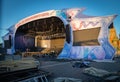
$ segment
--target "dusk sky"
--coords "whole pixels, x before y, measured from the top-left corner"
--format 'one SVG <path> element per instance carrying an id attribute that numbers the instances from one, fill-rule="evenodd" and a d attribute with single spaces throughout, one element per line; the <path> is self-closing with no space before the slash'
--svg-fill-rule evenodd
<path id="1" fill-rule="evenodd" d="M 15 24 L 22 19 L 28 16 L 41 12 L 55 9 L 58 10 L 66 8 L 80 8 L 84 7 L 87 9 L 84 12 L 84 14 L 94 16 L 104 16 L 116 14 L 118 15 L 114 21 L 114 25 L 118 35 L 119 33 L 120 35 L 120 0 L 0 0 L 0 43 L 2 42 L 1 37 L 5 35 L 7 33 L 6 29 Z"/>

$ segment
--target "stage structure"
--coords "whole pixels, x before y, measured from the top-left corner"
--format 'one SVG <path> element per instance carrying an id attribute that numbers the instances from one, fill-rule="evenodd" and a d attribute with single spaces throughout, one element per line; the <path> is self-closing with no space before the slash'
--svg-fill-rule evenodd
<path id="1" fill-rule="evenodd" d="M 100 59 L 98 60 L 107 59 L 112 59 L 115 53 L 115 49 L 114 48 L 110 43 L 108 39 L 109 30 L 108 28 L 109 26 L 113 21 L 116 16 L 117 15 L 103 16 L 88 16 L 81 13 L 86 9 L 82 8 L 71 8 L 69 9 L 55 10 L 45 11 L 47 12 L 38 13 L 34 15 L 27 17 L 23 19 L 16 24 L 12 26 L 8 29 L 9 31 L 10 32 L 3 37 L 4 41 L 4 47 L 8 48 L 7 49 L 7 53 L 10 54 L 12 54 L 19 50 L 23 52 L 25 52 L 27 48 L 28 49 L 31 51 L 37 51 L 38 48 L 41 53 L 43 49 L 60 49 L 60 53 L 59 53 L 57 58 L 62 59 L 83 59 L 81 58 L 88 59 Z"/>

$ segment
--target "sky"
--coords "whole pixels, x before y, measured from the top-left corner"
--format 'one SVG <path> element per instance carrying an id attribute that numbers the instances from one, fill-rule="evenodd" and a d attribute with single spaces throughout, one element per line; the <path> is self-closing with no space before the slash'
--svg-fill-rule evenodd
<path id="1" fill-rule="evenodd" d="M 118 15 L 114 21 L 114 26 L 117 32 L 117 35 L 120 34 L 120 0 L 0 0 L 0 44 L 2 41 L 1 37 L 3 36 L 8 32 L 7 29 L 11 26 L 15 24 L 20 21 L 20 20 L 24 18 L 32 15 L 38 13 L 45 11 L 51 10 L 55 9 L 58 10 L 66 8 L 83 8 L 83 7 L 87 9 L 83 12 L 83 13 L 87 15 L 96 16 L 104 16 L 116 14 Z"/>

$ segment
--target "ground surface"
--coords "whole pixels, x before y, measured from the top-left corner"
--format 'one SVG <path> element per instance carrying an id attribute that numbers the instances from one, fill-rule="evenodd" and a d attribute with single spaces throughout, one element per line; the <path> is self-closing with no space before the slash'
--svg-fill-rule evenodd
<path id="1" fill-rule="evenodd" d="M 72 67 L 75 62 L 78 61 L 80 62 L 84 60 L 59 60 L 54 58 L 46 57 L 45 58 L 39 57 L 34 57 L 35 60 L 39 61 L 40 65 L 39 63 L 39 69 L 52 73 L 48 78 L 49 82 L 50 81 L 58 77 L 67 77 L 71 78 L 82 79 L 83 81 L 84 82 L 92 82 L 94 81 L 90 79 L 92 78 L 93 79 L 95 79 L 89 76 L 84 74 L 83 71 L 86 67 L 79 68 L 75 67 L 75 68 Z M 88 63 L 89 61 L 89 65 L 90 67 L 94 67 L 96 68 L 106 70 L 110 72 L 116 72 L 120 71 L 120 59 L 119 57 L 115 57 L 117 58 L 114 58 L 114 60 L 106 61 L 90 61 L 86 60 Z M 30 57 L 31 58 L 27 57 L 26 58 L 22 58 L 22 61 L 26 59 L 28 60 L 32 58 Z"/>
<path id="2" fill-rule="evenodd" d="M 50 78 L 50 80 L 58 77 L 67 77 L 81 79 L 85 82 L 92 82 L 90 81 L 91 77 L 84 74 L 83 73 L 83 69 L 84 71 L 85 67 L 81 68 L 73 68 L 72 65 L 77 61 L 73 61 L 59 60 L 54 60 L 50 59 L 52 60 L 48 59 L 49 60 L 45 59 L 38 58 L 38 59 L 41 63 L 40 69 L 53 73 Z M 120 58 L 115 58 L 115 59 L 111 61 L 112 60 L 108 61 L 96 61 L 98 62 L 94 61 L 89 61 L 89 65 L 90 67 L 94 67 L 100 69 L 106 70 L 110 72 L 116 72 L 120 71 Z M 80 59 L 79 61 L 81 61 Z"/>

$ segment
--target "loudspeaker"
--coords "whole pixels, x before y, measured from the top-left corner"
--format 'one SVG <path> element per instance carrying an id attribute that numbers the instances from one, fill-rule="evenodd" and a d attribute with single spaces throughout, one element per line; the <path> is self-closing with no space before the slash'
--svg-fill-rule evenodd
<path id="1" fill-rule="evenodd" d="M 69 44 L 71 41 L 71 36 L 70 32 L 71 30 L 69 24 L 67 24 L 66 27 L 65 31 L 66 33 L 66 40 Z"/>

